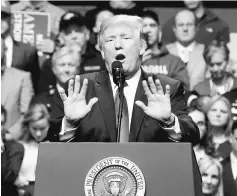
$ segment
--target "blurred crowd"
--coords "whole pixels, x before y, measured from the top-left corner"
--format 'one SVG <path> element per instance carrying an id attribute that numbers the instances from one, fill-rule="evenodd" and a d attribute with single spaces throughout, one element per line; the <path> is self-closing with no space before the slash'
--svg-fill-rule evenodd
<path id="1" fill-rule="evenodd" d="M 97 41 L 97 36 L 100 29 L 100 25 L 103 20 L 117 14 L 139 15 L 143 20 L 143 31 L 148 47 L 143 57 L 143 70 L 151 75 L 161 74 L 177 79 L 183 83 L 185 90 L 184 98 L 188 108 L 188 113 L 199 128 L 200 134 L 200 143 L 193 147 L 202 178 L 202 190 L 204 196 L 237 196 L 237 62 L 230 58 L 230 52 L 227 45 L 230 40 L 228 24 L 206 8 L 201 0 L 193 1 L 184 0 L 184 7 L 168 20 L 165 24 L 161 26 L 158 13 L 139 6 L 133 1 L 109 1 L 106 5 L 90 10 L 84 15 L 74 11 L 66 11 L 46 1 L 34 1 L 29 0 L 15 3 L 11 5 L 6 1 L 2 1 L 1 6 L 1 131 L 1 175 L 2 179 L 1 183 L 2 195 L 11 196 L 29 196 L 33 195 L 39 143 L 45 141 L 50 121 L 64 115 L 63 104 L 58 91 L 59 87 L 64 87 L 65 82 L 79 74 L 102 71 L 106 69 Z M 11 11 L 45 12 L 50 14 L 51 31 L 49 37 L 43 40 L 35 46 L 15 41 L 11 33 Z M 40 50 L 46 58 L 38 55 Z"/>

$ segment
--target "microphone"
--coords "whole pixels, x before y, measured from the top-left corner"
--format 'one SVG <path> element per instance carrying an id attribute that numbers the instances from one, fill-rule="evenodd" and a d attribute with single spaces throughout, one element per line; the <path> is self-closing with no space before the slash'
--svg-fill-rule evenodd
<path id="1" fill-rule="evenodd" d="M 122 63 L 119 61 L 115 61 L 112 63 L 112 67 L 113 81 L 118 87 L 119 95 L 120 98 L 119 103 L 119 109 L 117 119 L 118 119 L 117 122 L 117 142 L 120 142 L 121 123 L 122 119 L 122 111 L 124 98 L 123 94 L 123 90 L 125 82 L 124 69 L 123 71 Z"/>
<path id="2" fill-rule="evenodd" d="M 114 61 L 112 64 L 112 69 L 113 81 L 119 88 L 119 90 L 123 90 L 120 88 L 123 88 L 125 81 L 125 77 L 123 67 L 122 68 L 122 63 L 119 61 Z"/>

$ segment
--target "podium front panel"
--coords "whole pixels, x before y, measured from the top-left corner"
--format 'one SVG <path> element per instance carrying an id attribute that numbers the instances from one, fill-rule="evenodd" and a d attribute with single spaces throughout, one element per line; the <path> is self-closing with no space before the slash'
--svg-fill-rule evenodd
<path id="1" fill-rule="evenodd" d="M 108 157 L 122 157 L 130 160 L 137 165 L 142 172 L 144 176 L 146 184 L 146 196 L 201 196 L 201 182 L 199 173 L 191 144 L 187 143 L 128 143 L 124 144 L 110 143 L 41 143 L 39 150 L 39 154 L 36 172 L 35 196 L 84 196 L 84 185 L 86 177 L 91 168 L 99 161 Z"/>

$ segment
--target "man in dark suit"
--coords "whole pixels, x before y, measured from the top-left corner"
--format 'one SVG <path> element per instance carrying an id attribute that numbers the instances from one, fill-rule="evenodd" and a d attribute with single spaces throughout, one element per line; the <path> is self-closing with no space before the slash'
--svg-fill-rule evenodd
<path id="1" fill-rule="evenodd" d="M 32 77 L 33 85 L 35 92 L 37 92 L 37 84 L 39 80 L 39 76 L 40 72 L 38 57 L 36 48 L 32 46 L 29 44 L 27 44 L 14 40 L 11 34 L 11 13 L 10 6 L 9 2 L 5 1 L 2 1 L 1 8 L 1 25 L 2 29 L 1 31 L 1 35 L 4 40 L 6 48 L 6 63 L 7 67 L 14 67 L 21 70 L 30 72 Z"/>
<path id="2" fill-rule="evenodd" d="M 101 27 L 99 35 L 99 44 L 102 56 L 105 60 L 107 71 L 79 76 L 76 76 L 74 80 L 69 80 L 68 87 L 68 95 L 66 95 L 64 89 L 60 87 L 59 92 L 64 104 L 64 118 L 56 121 L 51 125 L 48 135 L 49 140 L 54 141 L 60 141 L 99 142 L 115 142 L 116 140 L 120 142 L 166 142 L 173 141 L 177 142 L 181 141 L 188 142 L 197 143 L 199 139 L 199 131 L 195 124 L 187 114 L 183 97 L 184 90 L 179 81 L 163 76 L 158 76 L 154 83 L 152 77 L 147 78 L 141 68 L 142 55 L 145 53 L 146 45 L 142 32 L 142 19 L 136 16 L 118 15 L 102 21 Z M 112 63 L 117 60 L 121 62 L 125 75 L 126 84 L 124 88 L 124 93 L 123 116 L 121 122 L 121 137 L 117 138 L 116 120 L 118 97 L 117 90 L 118 88 L 113 81 L 112 70 Z M 163 91 L 164 87 L 166 92 Z"/>
<path id="3" fill-rule="evenodd" d="M 223 171 L 223 180 L 224 192 L 224 196 L 236 196 L 237 194 L 237 153 L 237 121 L 234 121 L 233 125 L 232 126 L 232 132 L 230 137 L 230 141 L 232 149 L 232 152 L 231 152 L 229 157 L 228 157 L 222 161 Z"/>

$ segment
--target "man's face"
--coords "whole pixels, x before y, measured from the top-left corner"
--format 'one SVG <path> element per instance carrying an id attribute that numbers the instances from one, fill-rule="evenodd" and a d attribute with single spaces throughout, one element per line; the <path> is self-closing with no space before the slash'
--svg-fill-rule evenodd
<path id="1" fill-rule="evenodd" d="M 202 112 L 198 110 L 195 110 L 193 111 L 188 114 L 196 124 L 198 126 L 200 134 L 200 139 L 202 139 L 204 135 L 207 131 L 206 123 L 205 118 L 204 112 L 203 114 Z"/>
<path id="2" fill-rule="evenodd" d="M 141 64 L 141 55 L 144 53 L 145 49 L 145 44 L 144 47 L 141 43 L 140 36 L 140 32 L 136 29 L 134 29 L 133 25 L 130 23 L 122 22 L 124 23 L 117 23 L 108 27 L 104 30 L 104 35 L 102 35 L 102 48 L 101 52 L 102 56 L 105 60 L 106 66 L 108 71 L 112 74 L 112 68 L 111 66 L 113 62 L 119 60 L 122 64 L 125 73 L 125 77 L 128 78 L 132 77 L 139 69 Z"/>
<path id="3" fill-rule="evenodd" d="M 200 0 L 184 0 L 184 3 L 187 8 L 192 10 L 196 9 L 201 5 L 202 1 Z"/>
<path id="4" fill-rule="evenodd" d="M 225 72 L 227 64 L 227 60 L 226 62 L 225 57 L 223 53 L 221 52 L 217 52 L 214 54 L 213 55 L 211 59 L 211 61 L 208 65 L 208 68 L 211 74 L 211 76 L 213 80 L 217 79 L 217 80 L 221 79 L 225 76 Z"/>
<path id="5" fill-rule="evenodd" d="M 75 44 L 75 43 L 81 46 L 81 48 L 85 48 L 86 45 L 89 38 L 89 36 L 88 32 L 85 27 L 80 27 L 76 25 L 72 24 L 66 29 L 62 32 L 63 36 L 61 37 L 63 38 L 66 45 L 73 43 Z"/>
<path id="6" fill-rule="evenodd" d="M 182 43 L 192 42 L 193 41 L 196 34 L 195 16 L 190 12 L 188 11 L 183 11 L 178 14 L 175 19 L 175 24 L 173 30 L 177 40 Z"/>
<path id="7" fill-rule="evenodd" d="M 7 34 L 10 30 L 11 20 L 11 16 L 3 12 L 1 12 L 1 35 L 3 35 Z"/>
<path id="8" fill-rule="evenodd" d="M 160 30 L 158 25 L 156 21 L 153 19 L 149 17 L 144 17 L 143 20 L 143 32 L 146 36 L 147 34 L 147 41 L 149 46 L 152 46 L 158 43 L 159 39 Z"/>
<path id="9" fill-rule="evenodd" d="M 79 66 L 80 62 L 75 58 L 74 60 L 71 55 L 64 55 L 64 56 L 57 59 L 55 65 L 53 65 L 53 68 L 52 68 L 58 82 L 62 84 L 63 83 L 64 83 L 68 80 L 76 76 L 79 72 Z"/>
<path id="10" fill-rule="evenodd" d="M 232 151 L 237 158 L 237 127 L 233 132 L 233 134 L 231 134 L 230 138 L 231 148 L 232 146 Z"/>

